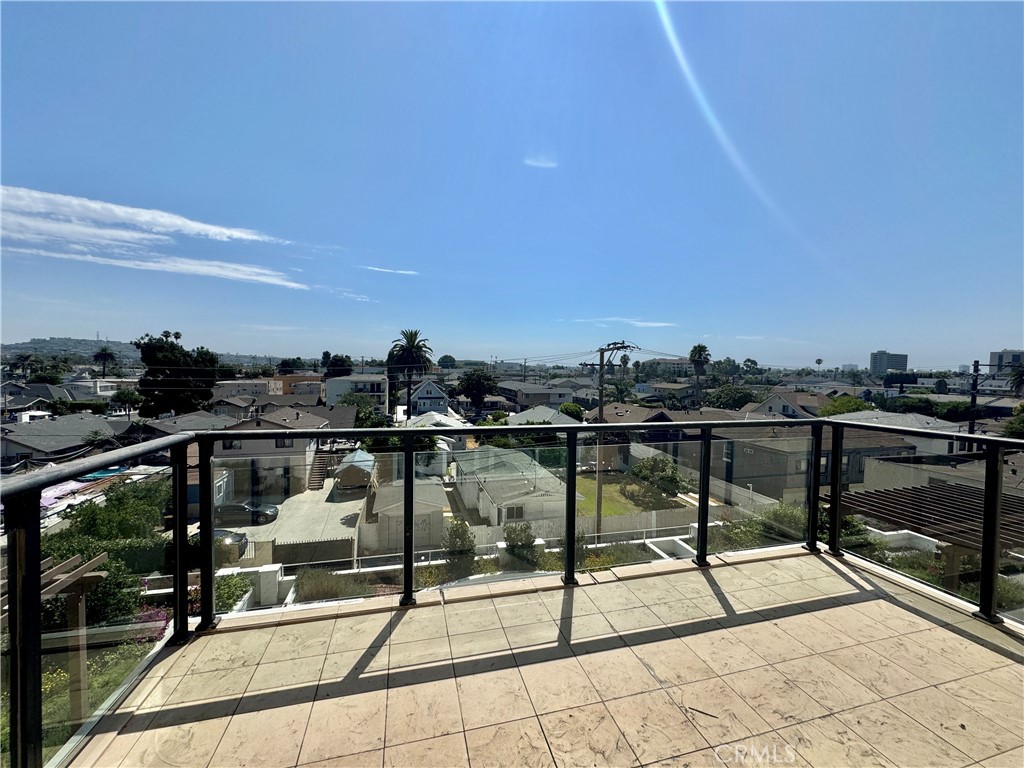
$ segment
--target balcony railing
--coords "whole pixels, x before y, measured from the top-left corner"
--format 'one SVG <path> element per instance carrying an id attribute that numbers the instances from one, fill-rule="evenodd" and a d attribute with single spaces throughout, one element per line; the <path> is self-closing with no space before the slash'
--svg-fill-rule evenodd
<path id="1" fill-rule="evenodd" d="M 980 619 L 995 623 L 1024 607 L 1024 488 L 1016 487 L 1015 462 L 1024 455 L 1024 441 L 964 435 L 818 420 L 751 421 L 361 430 L 231 430 L 232 441 L 293 446 L 287 457 L 265 448 L 242 458 L 217 452 L 225 433 L 179 434 L 6 480 L 2 490 L 6 530 L 3 618 L 3 692 L 9 719 L 4 746 L 4 764 L 34 767 L 66 760 L 98 714 L 119 702 L 147 653 L 218 625 L 218 613 L 244 608 L 245 599 L 218 606 L 219 565 L 261 584 L 260 606 L 294 603 L 325 597 L 364 596 L 394 589 L 401 605 L 413 605 L 420 589 L 535 570 L 557 571 L 566 585 L 576 584 L 578 572 L 629 562 L 686 557 L 705 567 L 711 554 L 800 541 L 808 550 L 871 558 L 973 603 Z M 163 559 L 101 551 L 39 522 L 43 490 L 97 470 L 165 451 L 171 459 L 170 527 L 158 544 Z M 249 532 L 245 551 L 226 551 L 214 532 L 229 510 L 222 504 L 239 500 L 277 504 L 279 519 L 267 511 L 235 525 Z M 336 541 L 282 541 L 265 533 L 317 517 L 352 534 L 344 547 Z M 378 445 L 351 490 L 345 462 L 304 453 L 310 439 L 325 453 L 347 454 L 358 440 Z M 97 618 L 95 590 L 109 600 L 130 596 L 137 610 L 126 624 Z M 329 489 L 309 490 L 318 464 L 330 467 Z M 323 582 L 301 596 L 298 579 Z M 190 516 L 190 489 L 198 492 L 197 514 Z M 198 517 L 198 534 L 189 535 L 190 517 Z M 153 610 L 138 610 L 140 594 Z M 337 509 L 354 510 L 339 523 Z"/>

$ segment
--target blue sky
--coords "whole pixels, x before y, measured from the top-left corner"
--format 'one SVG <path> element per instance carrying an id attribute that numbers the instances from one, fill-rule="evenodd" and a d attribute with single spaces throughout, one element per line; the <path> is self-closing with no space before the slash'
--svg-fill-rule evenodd
<path id="1" fill-rule="evenodd" d="M 911 366 L 954 366 L 1004 347 L 1024 347 L 1024 5 L 1018 3 L 672 4 L 636 3 L 423 4 L 3 3 L 2 15 L 3 341 L 55 335 L 129 340 L 149 331 L 181 330 L 186 344 L 260 355 L 318 356 L 321 350 L 382 357 L 401 328 L 420 328 L 439 356 L 516 359 L 568 355 L 623 338 L 653 352 L 684 353 L 701 341 L 713 354 L 777 365 L 862 363 L 877 349 L 909 353 Z"/>

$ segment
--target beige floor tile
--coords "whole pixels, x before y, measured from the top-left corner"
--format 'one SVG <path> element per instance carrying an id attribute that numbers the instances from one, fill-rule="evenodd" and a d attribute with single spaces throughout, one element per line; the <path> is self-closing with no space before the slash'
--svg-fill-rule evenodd
<path id="1" fill-rule="evenodd" d="M 120 765 L 152 723 L 157 712 L 152 711 L 147 713 L 132 715 L 126 720 L 119 718 L 115 724 L 108 727 L 120 729 L 120 732 L 105 734 L 101 737 L 94 737 L 87 746 L 89 751 L 81 754 L 81 768 L 106 768 Z M 80 761 L 76 759 L 74 765 L 78 768 Z M 94 744 L 97 751 L 93 751 Z"/>
<path id="2" fill-rule="evenodd" d="M 796 684 L 813 699 L 832 713 L 848 709 L 878 700 L 879 696 L 853 678 L 820 656 L 812 656 L 775 664 L 774 668 Z"/>
<path id="3" fill-rule="evenodd" d="M 625 582 L 628 589 L 642 601 L 644 605 L 649 606 L 675 602 L 680 600 L 681 596 L 680 592 L 662 577 L 648 577 Z"/>
<path id="4" fill-rule="evenodd" d="M 593 704 L 541 715 L 539 719 L 558 768 L 567 768 L 571 766 L 606 766 L 610 768 L 623 768 L 639 764 L 632 750 L 611 715 L 603 704 Z"/>
<path id="5" fill-rule="evenodd" d="M 499 627 L 495 629 L 485 630 L 463 634 L 453 635 L 449 637 L 452 659 L 458 659 L 467 658 L 487 654 L 492 654 L 504 652 L 511 656 L 511 652 L 507 637 L 503 629 Z"/>
<path id="6" fill-rule="evenodd" d="M 601 611 L 606 613 L 611 611 L 624 610 L 642 606 L 643 602 L 623 583 L 608 583 L 585 588 L 586 594 Z"/>
<path id="7" fill-rule="evenodd" d="M 165 706 L 204 700 L 238 696 L 246 690 L 255 672 L 256 667 L 244 667 L 235 669 L 228 669 L 185 675 L 165 702 Z"/>
<path id="8" fill-rule="evenodd" d="M 772 766 L 786 766 L 786 768 L 810 768 L 810 764 L 799 755 L 794 747 L 787 742 L 778 732 L 767 732 L 715 747 L 713 752 L 723 765 L 733 768 L 768 768 Z"/>
<path id="9" fill-rule="evenodd" d="M 791 603 L 798 605 L 805 604 L 815 604 L 819 601 L 829 601 L 830 598 L 811 585 L 804 581 L 794 581 L 784 583 L 771 585 L 771 589 Z"/>
<path id="10" fill-rule="evenodd" d="M 936 624 L 955 623 L 962 621 L 971 614 L 969 610 L 957 609 L 926 596 L 908 591 L 893 599 L 895 603 L 920 612 L 924 614 Z"/>
<path id="11" fill-rule="evenodd" d="M 228 726 L 230 718 L 221 717 L 165 726 L 158 712 L 151 725 L 138 739 L 121 764 L 127 768 L 151 768 L 205 766 L 209 764 Z"/>
<path id="12" fill-rule="evenodd" d="M 321 656 L 301 656 L 295 659 L 262 663 L 257 667 L 247 688 L 247 692 L 305 684 L 310 684 L 314 687 L 320 679 L 325 657 Z"/>
<path id="13" fill-rule="evenodd" d="M 755 712 L 773 728 L 780 728 L 826 715 L 828 711 L 804 692 L 794 683 L 772 667 L 762 667 L 732 674 L 722 678 Z"/>
<path id="14" fill-rule="evenodd" d="M 774 620 L 771 623 L 791 637 L 819 653 L 839 648 L 856 645 L 857 641 L 840 632 L 820 619 L 812 613 L 801 613 Z"/>
<path id="15" fill-rule="evenodd" d="M 767 661 L 725 629 L 721 629 L 681 638 L 697 655 L 704 662 L 718 674 L 721 675 L 765 665 Z"/>
<path id="16" fill-rule="evenodd" d="M 300 752 L 299 764 L 382 749 L 384 745 L 387 691 L 381 690 L 319 700 L 313 703 Z"/>
<path id="17" fill-rule="evenodd" d="M 512 668 L 462 677 L 457 680 L 457 687 L 465 729 L 469 729 L 492 725 L 508 721 L 531 717 L 535 714 L 529 694 L 518 669 Z"/>
<path id="18" fill-rule="evenodd" d="M 934 623 L 884 599 L 875 599 L 854 604 L 854 608 L 865 615 L 899 634 L 905 634 L 935 628 Z"/>
<path id="19" fill-rule="evenodd" d="M 710 679 L 668 689 L 669 696 L 681 708 L 707 742 L 712 746 L 735 741 L 769 731 L 771 727 L 730 688 L 717 679 Z"/>
<path id="20" fill-rule="evenodd" d="M 642 764 L 664 759 L 679 754 L 707 748 L 708 743 L 666 692 L 661 690 L 629 696 L 605 702 L 608 709 L 635 754 Z"/>
<path id="21" fill-rule="evenodd" d="M 298 624 L 277 626 L 270 642 L 261 660 L 261 664 L 292 659 L 304 656 L 326 656 L 334 630 L 335 621 L 331 619 Z"/>
<path id="22" fill-rule="evenodd" d="M 413 607 L 395 612 L 392 616 L 390 642 L 393 644 L 442 637 L 447 636 L 447 629 L 444 608 L 438 605 L 419 608 Z"/>
<path id="23" fill-rule="evenodd" d="M 420 741 L 393 746 L 389 745 L 384 752 L 384 768 L 459 768 L 463 766 L 469 768 L 469 764 L 465 740 L 461 733 L 435 737 Z"/>
<path id="24" fill-rule="evenodd" d="M 208 636 L 199 636 L 180 646 L 166 646 L 158 655 L 148 672 L 149 676 L 155 676 L 174 677 L 186 674 L 192 665 L 212 639 Z"/>
<path id="25" fill-rule="evenodd" d="M 755 588 L 728 592 L 730 601 L 753 611 L 787 604 L 790 600 L 769 587 L 759 587 Z"/>
<path id="26" fill-rule="evenodd" d="M 466 603 L 457 603 L 445 606 L 446 623 L 449 636 L 489 630 L 501 629 L 502 625 L 497 612 L 490 600 L 485 601 L 474 601 Z"/>
<path id="27" fill-rule="evenodd" d="M 780 584 L 796 581 L 802 577 L 792 571 L 783 569 L 780 565 L 782 561 L 764 561 L 756 563 L 748 563 L 735 566 L 738 571 L 756 581 L 761 585 L 770 587 Z M 820 573 L 809 577 L 813 578 Z"/>
<path id="28" fill-rule="evenodd" d="M 664 582 L 678 591 L 685 600 L 700 596 L 711 596 L 722 589 L 712 577 L 716 569 L 703 569 L 669 574 L 661 577 Z"/>
<path id="29" fill-rule="evenodd" d="M 699 658 L 692 648 L 680 639 L 674 638 L 669 640 L 632 646 L 632 650 L 649 672 L 663 688 L 715 677 L 715 672 Z"/>
<path id="30" fill-rule="evenodd" d="M 188 670 L 188 674 L 195 674 L 219 670 L 226 670 L 257 666 L 260 661 L 273 636 L 275 628 L 266 628 L 227 633 L 210 637 L 208 642 Z"/>
<path id="31" fill-rule="evenodd" d="M 1010 664 L 985 672 L 982 676 L 1012 693 L 1018 693 L 1024 690 L 1024 665 L 1016 664 Z"/>
<path id="32" fill-rule="evenodd" d="M 734 620 L 739 614 L 745 614 L 755 621 L 760 617 L 750 608 L 734 598 L 731 593 L 725 592 L 715 594 L 711 596 L 699 596 L 692 598 L 691 602 L 706 613 L 708 617 L 716 619 Z"/>
<path id="33" fill-rule="evenodd" d="M 299 764 L 304 768 L 382 768 L 384 750 L 380 749 L 366 752 L 338 757 L 312 763 Z"/>
<path id="34" fill-rule="evenodd" d="M 761 587 L 762 585 L 748 575 L 740 572 L 736 567 L 717 567 L 700 572 L 700 575 L 705 577 L 713 590 L 717 592 L 733 592 Z"/>
<path id="35" fill-rule="evenodd" d="M 722 768 L 730 764 L 718 758 L 715 750 L 710 748 L 672 757 L 665 760 L 647 764 L 646 768 Z"/>
<path id="36" fill-rule="evenodd" d="M 528 594 L 494 598 L 495 607 L 502 626 L 507 627 L 538 623 L 550 619 L 550 614 L 537 592 Z"/>
<path id="37" fill-rule="evenodd" d="M 1006 657 L 958 635 L 948 628 L 935 628 L 916 633 L 909 638 L 945 659 L 956 663 L 974 673 L 980 673 L 1003 666 L 1007 663 Z"/>
<path id="38" fill-rule="evenodd" d="M 924 726 L 975 760 L 983 760 L 1022 745 L 1022 732 L 1012 733 L 994 723 L 970 707 L 936 688 L 930 688 L 901 695 L 888 701 Z"/>
<path id="39" fill-rule="evenodd" d="M 540 593 L 541 600 L 549 612 L 550 618 L 556 621 L 578 616 L 600 613 L 600 610 L 587 595 L 583 588 L 565 589 L 567 590 Z"/>
<path id="40" fill-rule="evenodd" d="M 469 753 L 470 764 L 474 768 L 554 768 L 555 764 L 539 721 L 536 717 L 524 719 L 467 731 L 465 735 Z"/>
<path id="41" fill-rule="evenodd" d="M 1024 747 L 1020 747 L 1016 749 L 981 761 L 980 764 L 985 768 L 1020 768 L 1024 763 Z"/>
<path id="42" fill-rule="evenodd" d="M 1024 729 L 1024 686 L 1016 694 L 1012 693 L 983 675 L 976 675 L 936 686 L 941 691 L 970 707 L 1012 733 L 1021 733 Z"/>
<path id="43" fill-rule="evenodd" d="M 864 644 L 824 652 L 821 656 L 866 687 L 884 698 L 927 687 L 927 683 Z"/>
<path id="44" fill-rule="evenodd" d="M 228 766 L 272 768 L 289 768 L 296 765 L 313 702 L 237 714 L 232 718 L 211 761 L 213 766 Z"/>
<path id="45" fill-rule="evenodd" d="M 991 625 L 972 616 L 956 624 L 957 631 L 970 641 L 986 644 L 994 650 L 999 649 L 1003 650 L 1007 663 L 1012 662 L 1020 665 L 1024 664 L 1024 638 L 1006 628 L 1006 624 L 1000 625 Z"/>
<path id="46" fill-rule="evenodd" d="M 867 591 L 862 587 L 856 586 L 840 576 L 833 575 L 829 575 L 820 578 L 807 580 L 805 583 L 820 591 L 827 596 L 860 596 L 874 594 Z"/>
<path id="47" fill-rule="evenodd" d="M 617 648 L 612 650 L 589 654 L 579 657 L 579 661 L 591 682 L 604 700 L 657 689 L 661 687 L 659 683 L 630 648 Z"/>
<path id="48" fill-rule="evenodd" d="M 800 755 L 814 766 L 822 768 L 896 768 L 893 764 L 845 724 L 834 717 L 830 716 L 825 718 L 793 725 L 779 731 L 779 735 L 795 748 Z"/>
<path id="49" fill-rule="evenodd" d="M 362 651 L 356 650 L 329 654 L 325 658 L 321 673 L 320 682 L 321 689 L 329 689 L 326 694 L 331 696 L 383 689 L 387 684 L 387 673 L 389 657 L 389 646 L 381 646 L 374 648 L 368 648 Z"/>
<path id="50" fill-rule="evenodd" d="M 965 766 L 972 762 L 968 756 L 955 749 L 943 739 L 937 739 L 933 733 L 887 702 L 877 702 L 837 714 L 836 718 L 853 730 L 863 739 L 895 764 L 908 768 L 918 766 L 925 768 L 932 766 Z"/>
<path id="51" fill-rule="evenodd" d="M 895 637 L 868 643 L 867 647 L 902 667 L 917 677 L 932 685 L 971 675 L 971 671 L 952 660 L 946 659 L 938 660 L 935 653 L 923 645 L 916 639 L 920 633 Z"/>
<path id="52" fill-rule="evenodd" d="M 616 632 L 623 633 L 657 627 L 664 627 L 663 623 L 647 606 L 635 608 L 609 612 L 604 614 L 604 616 Z"/>
<path id="53" fill-rule="evenodd" d="M 386 746 L 420 740 L 462 731 L 463 725 L 455 679 L 445 679 L 388 689 L 387 704 Z"/>
<path id="54" fill-rule="evenodd" d="M 705 620 L 709 618 L 707 613 L 691 600 L 683 598 L 679 598 L 672 602 L 656 604 L 649 606 L 653 613 L 665 624 L 669 625 L 677 623 L 684 623 Z"/>
<path id="55" fill-rule="evenodd" d="M 821 620 L 841 633 L 859 643 L 865 643 L 890 638 L 896 635 L 894 631 L 880 624 L 869 619 L 849 604 L 813 612 L 812 615 Z"/>
<path id="56" fill-rule="evenodd" d="M 816 652 L 769 622 L 762 621 L 731 628 L 727 631 L 752 649 L 756 649 L 757 654 L 770 663 L 780 662 L 811 655 Z"/>
<path id="57" fill-rule="evenodd" d="M 559 623 L 550 620 L 534 624 L 513 626 L 505 629 L 506 638 L 511 648 L 515 649 L 548 643 L 565 641 L 559 632 Z"/>
<path id="58" fill-rule="evenodd" d="M 386 612 L 372 614 L 345 616 L 340 616 L 335 622 L 333 633 L 328 648 L 328 654 L 354 650 L 363 651 L 369 648 L 383 646 L 389 642 L 391 614 Z"/>
<path id="59" fill-rule="evenodd" d="M 559 622 L 559 629 L 565 640 L 571 643 L 588 640 L 588 639 L 605 637 L 616 634 L 615 629 L 603 614 L 590 614 Z"/>
<path id="60" fill-rule="evenodd" d="M 534 707 L 539 714 L 602 701 L 580 663 L 575 657 L 571 657 L 518 667 Z"/>
<path id="61" fill-rule="evenodd" d="M 450 662 L 452 657 L 448 637 L 441 636 L 399 643 L 392 643 L 389 652 L 389 671 L 407 667 L 442 664 Z"/>

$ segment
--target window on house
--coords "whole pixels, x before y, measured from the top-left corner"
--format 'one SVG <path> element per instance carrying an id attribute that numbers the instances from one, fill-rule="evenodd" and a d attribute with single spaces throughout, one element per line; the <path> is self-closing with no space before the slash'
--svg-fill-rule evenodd
<path id="1" fill-rule="evenodd" d="M 275 441 L 275 448 L 292 448 L 294 444 L 293 438 L 277 438 Z"/>
<path id="2" fill-rule="evenodd" d="M 509 506 L 505 508 L 505 517 L 506 521 L 524 520 L 524 506 Z"/>
<path id="3" fill-rule="evenodd" d="M 240 440 L 222 440 L 222 450 L 240 450 L 242 446 Z"/>
<path id="4" fill-rule="evenodd" d="M 723 446 L 723 452 L 722 456 L 724 461 L 729 462 L 733 461 L 733 453 L 734 447 L 732 441 L 726 442 Z"/>

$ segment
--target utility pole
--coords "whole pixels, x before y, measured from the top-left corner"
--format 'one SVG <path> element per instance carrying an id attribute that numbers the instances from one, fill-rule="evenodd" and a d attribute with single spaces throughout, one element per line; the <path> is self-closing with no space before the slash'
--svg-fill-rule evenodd
<path id="1" fill-rule="evenodd" d="M 640 349 L 639 347 L 622 341 L 611 343 L 599 348 L 598 387 L 599 404 L 598 409 L 598 423 L 605 423 L 604 414 L 604 389 L 605 367 L 605 355 L 610 352 L 613 354 L 620 351 L 628 351 Z M 603 443 L 603 433 L 599 431 L 597 435 L 596 485 L 595 502 L 595 531 L 598 537 L 597 542 L 599 543 L 602 530 L 602 508 L 603 500 L 602 477 Z"/>
<path id="2" fill-rule="evenodd" d="M 524 357 L 523 364 L 523 382 L 525 383 L 527 379 L 527 361 Z"/>
<path id="3" fill-rule="evenodd" d="M 969 434 L 974 434 L 976 428 L 975 417 L 979 384 L 980 364 L 979 360 L 973 360 L 973 367 L 970 394 L 970 415 L 968 431 Z"/>

